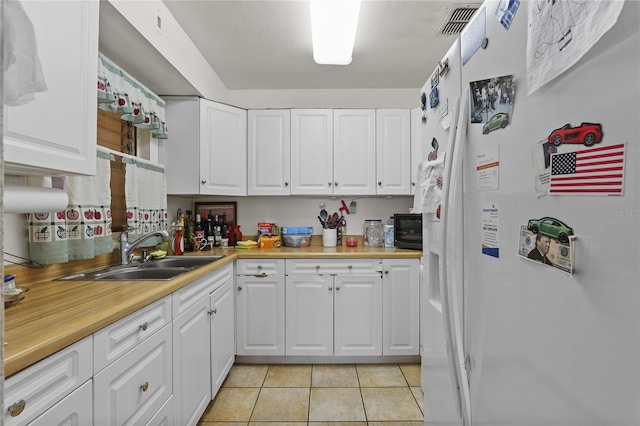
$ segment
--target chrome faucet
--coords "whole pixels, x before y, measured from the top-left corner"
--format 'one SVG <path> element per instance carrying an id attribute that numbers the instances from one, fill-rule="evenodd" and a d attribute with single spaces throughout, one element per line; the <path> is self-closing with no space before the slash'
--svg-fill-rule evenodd
<path id="1" fill-rule="evenodd" d="M 130 263 L 129 257 L 131 253 L 136 247 L 140 246 L 143 242 L 152 237 L 157 236 L 162 237 L 163 241 L 169 241 L 169 233 L 165 230 L 161 230 L 153 231 L 143 235 L 136 240 L 130 243 L 128 241 L 128 232 L 131 230 L 129 229 L 122 232 L 119 239 L 120 244 L 121 264 L 126 265 Z"/>

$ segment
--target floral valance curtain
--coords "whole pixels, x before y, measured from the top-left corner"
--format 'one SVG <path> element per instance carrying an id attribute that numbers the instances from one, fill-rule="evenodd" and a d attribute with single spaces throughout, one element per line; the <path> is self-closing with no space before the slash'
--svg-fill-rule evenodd
<path id="1" fill-rule="evenodd" d="M 165 102 L 159 97 L 133 78 L 129 74 L 103 55 L 99 53 L 98 64 L 98 75 L 97 90 L 98 107 L 105 110 L 121 114 L 122 120 L 131 121 L 137 128 L 149 129 L 152 136 L 161 139 L 167 139 L 168 135 L 165 117 Z"/>
<path id="2" fill-rule="evenodd" d="M 69 201 L 66 209 L 58 212 L 36 212 L 27 214 L 29 231 L 29 249 L 31 260 L 43 264 L 63 263 L 71 260 L 90 259 L 100 254 L 111 253 L 113 249 L 111 225 L 112 221 L 111 208 L 110 174 L 110 162 L 115 158 L 110 154 L 97 150 L 96 176 L 67 176 L 64 181 L 64 189 L 68 196 Z"/>

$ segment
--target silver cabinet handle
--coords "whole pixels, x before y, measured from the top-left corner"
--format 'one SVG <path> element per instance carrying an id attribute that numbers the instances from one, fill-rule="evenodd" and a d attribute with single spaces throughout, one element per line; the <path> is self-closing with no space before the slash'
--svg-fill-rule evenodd
<path id="1" fill-rule="evenodd" d="M 335 181 L 334 184 L 336 186 L 338 186 L 338 181 Z"/>
<path id="2" fill-rule="evenodd" d="M 12 404 L 8 407 L 8 411 L 11 417 L 16 417 L 22 413 L 26 405 L 26 403 L 24 400 L 20 399 Z"/>
<path id="3" fill-rule="evenodd" d="M 287 182 L 286 180 L 284 183 L 285 186 L 288 186 L 289 184 L 288 180 Z"/>
<path id="4" fill-rule="evenodd" d="M 213 309 L 213 310 L 208 311 L 208 313 L 210 316 L 216 314 L 217 314 L 217 309 Z"/>
<path id="5" fill-rule="evenodd" d="M 331 287 L 330 285 L 328 288 L 329 291 L 332 291 L 333 289 L 332 285 Z"/>
<path id="6" fill-rule="evenodd" d="M 378 181 L 378 186 L 382 186 L 382 182 L 380 181 Z"/>
<path id="7" fill-rule="evenodd" d="M 351 265 L 352 264 L 348 265 L 348 269 L 352 269 L 354 267 Z"/>
<path id="8" fill-rule="evenodd" d="M 336 286 L 336 290 L 339 291 L 340 290 L 340 286 Z"/>
<path id="9" fill-rule="evenodd" d="M 257 268 L 259 270 L 263 269 L 262 268 L 262 265 L 258 265 Z"/>
<path id="10" fill-rule="evenodd" d="M 207 182 L 207 180 L 206 179 L 202 179 L 201 182 L 202 184 L 206 184 Z"/>
<path id="11" fill-rule="evenodd" d="M 146 323 L 141 324 L 139 327 L 140 330 L 145 331 L 147 330 L 148 326 L 148 322 L 144 322 Z"/>
<path id="12" fill-rule="evenodd" d="M 237 288 L 238 291 L 241 291 L 242 289 L 241 285 L 240 287 L 239 285 Z"/>
<path id="13" fill-rule="evenodd" d="M 318 270 L 320 269 L 320 265 L 315 265 L 315 269 Z"/>
<path id="14" fill-rule="evenodd" d="M 384 275 L 386 275 L 390 274 L 389 273 L 388 269 L 387 271 L 386 269 L 384 273 L 386 274 Z"/>
<path id="15" fill-rule="evenodd" d="M 328 182 L 328 186 L 331 186 L 332 184 L 332 182 Z"/>
<path id="16" fill-rule="evenodd" d="M 148 382 L 144 382 L 140 387 L 140 389 L 142 392 L 146 392 L 147 391 L 149 387 L 149 383 Z"/>

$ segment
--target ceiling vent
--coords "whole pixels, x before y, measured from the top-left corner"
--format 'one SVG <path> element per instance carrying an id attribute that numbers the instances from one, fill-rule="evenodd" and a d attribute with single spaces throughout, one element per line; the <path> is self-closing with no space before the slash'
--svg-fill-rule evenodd
<path id="1" fill-rule="evenodd" d="M 450 7 L 446 16 L 438 32 L 438 35 L 447 35 L 445 36 L 455 35 L 461 33 L 466 24 L 469 22 L 476 10 L 480 7 L 481 3 L 473 3 L 471 4 L 455 4 Z"/>

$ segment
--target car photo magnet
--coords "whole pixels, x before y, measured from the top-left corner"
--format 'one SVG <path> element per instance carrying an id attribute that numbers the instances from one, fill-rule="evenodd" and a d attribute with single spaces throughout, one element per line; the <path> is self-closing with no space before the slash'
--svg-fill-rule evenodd
<path id="1" fill-rule="evenodd" d="M 470 82 L 470 124 L 482 124 L 482 134 L 488 134 L 496 130 L 503 129 L 510 124 L 513 113 L 513 104 L 515 99 L 516 89 L 516 85 L 515 74 L 508 75 Z"/>
<path id="2" fill-rule="evenodd" d="M 573 258 L 575 237 L 573 228 L 558 219 L 549 216 L 527 220 L 527 224 L 520 227 L 518 250 L 518 256 L 545 266 L 551 266 L 569 274 L 573 274 L 574 264 Z"/>

